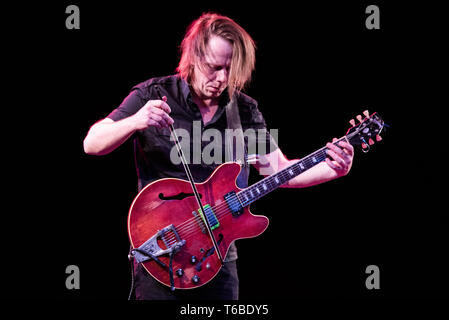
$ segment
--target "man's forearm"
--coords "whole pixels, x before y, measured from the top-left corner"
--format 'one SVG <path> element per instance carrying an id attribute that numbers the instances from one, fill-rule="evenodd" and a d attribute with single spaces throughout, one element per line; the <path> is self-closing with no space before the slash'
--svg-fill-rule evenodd
<path id="1" fill-rule="evenodd" d="M 84 150 L 87 154 L 94 155 L 104 155 L 110 153 L 127 140 L 136 130 L 132 117 L 129 117 L 122 120 L 115 122 L 112 120 L 107 118 L 93 125 L 90 129 L 83 143 Z"/>

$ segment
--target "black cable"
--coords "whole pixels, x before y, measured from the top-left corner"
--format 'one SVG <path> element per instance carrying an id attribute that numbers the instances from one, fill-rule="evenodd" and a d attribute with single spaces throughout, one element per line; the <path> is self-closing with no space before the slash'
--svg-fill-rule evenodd
<path id="1" fill-rule="evenodd" d="M 173 257 L 175 253 L 173 251 L 170 253 L 169 270 L 169 275 L 170 279 L 171 291 L 174 291 L 175 289 L 174 283 L 173 272 L 172 265 Z"/>
<path id="2" fill-rule="evenodd" d="M 128 258 L 130 262 L 131 272 L 131 285 L 128 297 L 128 300 L 131 300 L 132 295 L 134 291 L 134 284 L 135 286 L 134 279 L 134 264 L 133 257 L 131 252 L 132 248 L 132 246 L 130 246 L 130 248 Z"/>

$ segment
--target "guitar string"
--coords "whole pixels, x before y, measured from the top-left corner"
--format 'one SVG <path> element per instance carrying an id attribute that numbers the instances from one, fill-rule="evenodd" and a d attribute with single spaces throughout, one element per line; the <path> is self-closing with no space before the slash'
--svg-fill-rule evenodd
<path id="1" fill-rule="evenodd" d="M 211 207 L 212 211 L 215 215 L 218 222 L 233 212 L 228 208 L 233 205 L 242 205 L 244 208 L 264 195 L 264 192 L 260 193 L 260 192 L 254 196 L 252 192 L 255 188 L 258 192 L 258 186 L 261 184 L 268 184 L 271 190 L 269 192 L 274 190 L 273 185 L 274 175 L 261 180 L 248 188 L 242 190 L 229 201 L 225 201 L 215 206 Z M 181 235 L 183 239 L 187 239 L 200 231 L 203 232 L 202 226 L 205 226 L 205 221 L 203 219 L 209 219 L 205 213 L 202 219 L 198 216 L 189 219 L 176 227 L 178 230 L 178 234 Z M 278 177 L 284 179 L 288 170 L 293 170 L 294 165 L 298 165 L 300 162 L 306 164 L 305 161 L 310 161 L 313 155 L 317 155 L 327 148 L 323 147 L 305 158 L 299 162 L 282 170 L 275 175 Z M 177 240 L 172 232 L 167 238 L 167 242 L 169 246 L 175 244 Z M 349 134 L 332 143 L 336 144 L 343 140 L 348 138 Z M 239 193 L 246 197 L 246 201 L 241 202 L 239 198 Z M 314 161 L 312 165 L 304 171 L 305 171 L 324 160 Z M 277 183 L 274 187 L 278 187 L 292 178 L 288 178 L 282 183 Z M 248 198 L 246 194 L 248 191 L 251 195 L 251 199 Z M 301 170 L 296 176 L 303 172 Z M 356 134 L 351 134 L 352 136 Z"/>
<path id="2" fill-rule="evenodd" d="M 218 219 L 224 216 L 222 213 L 226 214 L 228 212 L 232 213 L 229 208 L 229 206 L 237 205 L 241 206 L 241 201 L 238 194 L 246 192 L 251 189 L 257 188 L 259 182 L 248 188 L 243 190 L 237 194 L 228 201 L 223 202 L 218 205 L 211 207 L 212 211 Z M 179 232 L 187 231 L 185 229 L 193 226 L 197 226 L 199 221 L 202 221 L 199 216 L 195 216 L 178 225 L 176 228 Z M 251 195 L 251 200 L 248 204 L 248 200 L 243 201 L 242 205 L 245 206 L 249 205 L 251 201 L 252 202 L 258 199 L 264 195 L 264 193 L 256 193 L 255 190 L 252 197 Z M 264 183 L 269 186 L 271 192 L 275 188 L 282 184 L 278 183 L 276 185 L 273 181 L 267 180 Z M 282 177 L 285 178 L 286 174 L 281 172 L 280 176 L 284 176 Z M 253 195 L 256 194 L 256 196 Z"/>
<path id="3" fill-rule="evenodd" d="M 257 190 L 262 183 L 269 184 L 272 188 L 274 177 L 274 175 L 262 180 L 247 188 L 242 190 L 240 193 L 244 193 L 244 196 L 248 191 L 251 195 L 252 191 Z M 293 165 L 282 170 L 276 174 L 276 177 L 284 178 L 289 176 L 285 173 L 291 170 L 298 170 L 292 166 L 299 165 L 299 161 Z M 312 154 L 303 158 L 300 162 L 304 163 L 311 160 L 315 154 L 315 157 L 321 157 L 324 155 L 319 155 L 320 151 L 321 153 L 325 147 L 323 147 Z M 178 227 L 188 222 L 195 220 L 195 216 L 193 218 L 181 223 Z M 309 167 L 322 161 L 312 161 L 312 165 L 306 164 Z M 210 208 L 217 211 L 221 204 Z M 274 186 L 276 187 L 286 182 L 281 183 L 276 183 Z M 254 194 L 250 197 L 255 200 Z M 344 138 L 342 138 L 338 141 L 334 142 L 335 144 Z M 258 190 L 256 194 L 261 194 Z M 247 199 L 249 198 L 245 196 Z M 223 204 L 227 204 L 226 202 Z"/>
<path id="4" fill-rule="evenodd" d="M 281 183 L 275 183 L 273 176 L 268 177 L 241 191 L 239 194 L 242 193 L 246 200 L 241 202 L 245 203 L 244 206 L 248 205 L 248 201 L 252 202 L 264 195 L 266 190 L 261 185 L 269 186 L 266 188 L 273 189 L 283 184 L 289 179 L 293 178 L 286 173 L 292 170 L 296 170 L 298 169 L 289 167 L 282 170 L 275 175 L 282 180 L 286 180 Z M 218 205 L 211 207 L 212 210 L 215 215 L 220 215 L 220 209 L 228 209 L 228 205 L 239 205 L 240 200 L 237 193 L 236 196 L 232 198 L 232 202 L 228 201 L 223 202 Z M 194 217 L 185 221 L 177 226 L 177 229 L 182 230 L 183 226 L 187 223 L 194 222 L 192 221 L 197 220 L 198 216 Z M 303 163 L 309 160 L 306 156 L 301 162 Z M 247 195 L 248 191 L 251 195 L 249 198 Z M 320 162 L 322 161 L 316 161 L 312 165 Z M 260 192 L 259 189 L 264 189 L 264 191 Z M 315 153 L 314 154 L 318 153 L 318 151 Z M 298 165 L 298 163 L 295 164 Z"/>
<path id="5" fill-rule="evenodd" d="M 184 236 L 189 236 L 192 232 L 194 233 L 200 231 L 202 232 L 202 228 L 205 226 L 205 222 L 201 219 L 195 219 L 198 220 L 194 223 L 183 227 L 178 233 L 178 234 L 183 232 Z M 227 205 L 227 203 L 222 203 L 222 204 L 227 206 L 221 206 L 221 209 L 214 212 L 216 218 L 218 222 L 230 214 L 232 214 L 232 212 Z M 229 202 L 231 205 L 235 204 L 239 204 L 240 206 L 240 202 L 237 195 Z M 251 200 L 254 201 L 263 196 L 263 194 L 259 194 L 258 196 L 252 198 Z M 176 236 L 172 235 L 173 237 L 172 238 L 176 240 Z M 245 203 L 245 207 L 250 204 Z"/>
<path id="6" fill-rule="evenodd" d="M 193 236 L 199 233 L 203 233 L 203 229 L 205 226 L 205 222 L 202 220 L 193 225 L 192 228 L 183 231 L 178 233 L 181 239 L 187 240 L 191 238 Z M 166 239 L 168 244 L 172 245 L 177 242 L 177 240 L 176 236 L 172 233 L 170 233 L 168 237 L 164 238 Z M 229 215 L 231 213 L 230 209 L 228 214 L 223 214 L 220 218 L 222 222 L 224 217 Z"/>
<path id="7" fill-rule="evenodd" d="M 219 205 L 210 208 L 217 210 L 212 210 L 216 217 L 217 221 L 223 218 L 232 213 L 227 204 L 237 204 L 240 202 L 239 198 L 239 194 L 246 192 L 251 191 L 259 186 L 261 181 L 248 188 L 243 190 L 234 196 L 232 200 L 228 202 L 224 202 Z M 185 238 L 189 238 L 192 233 L 194 234 L 199 231 L 203 232 L 203 227 L 205 226 L 205 222 L 197 216 L 194 218 L 187 221 L 196 220 L 196 222 L 187 225 L 181 228 L 177 227 L 180 229 L 177 233 L 182 233 Z M 287 173 L 291 167 L 289 167 L 279 172 L 278 171 L 278 176 L 287 180 L 291 178 Z M 270 185 L 270 190 L 273 186 L 277 187 L 281 185 L 286 182 L 274 184 L 269 178 L 263 182 Z M 258 193 L 254 192 L 250 202 L 253 202 L 258 199 L 264 195 L 264 193 Z M 174 242 L 170 244 L 176 243 L 176 238 L 172 233 L 172 237 L 168 237 L 168 242 L 172 241 Z M 313 161 L 313 165 L 317 164 L 323 161 L 323 160 L 319 161 Z M 303 159 L 302 162 L 309 161 L 310 163 L 310 159 Z M 245 202 L 244 207 L 250 204 Z M 313 153 L 316 155 L 318 152 Z M 217 209 L 221 207 L 221 210 Z"/>
<path id="8" fill-rule="evenodd" d="M 316 160 L 317 156 L 320 159 L 325 155 L 319 154 L 327 148 L 322 146 L 322 148 L 307 156 L 300 161 L 282 170 L 275 175 L 283 180 L 287 177 L 286 181 L 274 185 L 276 188 L 292 178 L 293 173 L 291 173 L 294 169 L 296 171 L 295 165 L 306 164 L 308 169 L 325 160 Z M 269 185 L 270 190 L 273 186 L 274 175 L 264 179 L 245 189 L 240 192 L 248 199 L 244 193 L 249 192 L 251 196 L 250 202 L 254 202 L 266 193 L 260 192 L 259 189 L 260 185 Z M 204 227 L 205 223 L 199 216 L 195 216 L 183 222 L 176 227 L 178 234 L 182 233 L 188 236 L 190 231 L 197 232 L 196 228 L 199 227 L 202 233 L 202 224 Z M 212 213 L 215 214 L 217 221 L 232 212 L 228 207 L 235 204 L 240 206 L 240 200 L 237 193 L 231 200 L 223 202 L 218 205 L 211 207 Z M 335 144 L 345 139 L 345 136 L 332 143 Z M 243 206 L 246 206 L 251 203 L 245 203 L 249 200 L 245 200 Z M 171 240 L 176 240 L 174 233 L 170 239 Z M 297 174 L 293 174 L 296 176 L 303 172 L 302 170 Z M 209 222 L 210 218 L 208 218 L 207 214 L 202 216 L 206 216 Z M 312 164 L 304 163 L 312 161 Z M 289 172 L 291 176 L 286 173 Z M 253 190 L 257 190 L 257 193 Z"/>
<path id="9" fill-rule="evenodd" d="M 199 217 L 201 216 L 196 216 L 192 218 L 191 218 L 177 226 L 175 226 L 176 229 L 178 234 L 181 235 L 182 232 L 184 235 L 189 234 L 189 232 L 196 229 L 196 228 L 200 228 L 200 231 L 202 231 L 202 228 L 205 227 L 205 223 L 202 218 Z M 232 213 L 229 208 L 226 207 L 227 203 L 225 202 L 215 207 L 221 207 L 219 211 L 214 212 L 217 220 L 218 221 L 226 215 L 226 211 L 229 211 L 229 213 Z M 234 204 L 238 204 L 238 200 L 234 199 L 228 203 Z M 171 238 L 176 239 L 175 235 L 173 233 Z M 211 219 L 209 218 L 208 217 L 209 224 Z M 179 226 L 184 225 L 181 227 Z"/>
<path id="10" fill-rule="evenodd" d="M 231 201 L 225 201 L 211 208 L 217 219 L 218 220 L 231 212 L 228 206 L 236 205 L 240 205 L 240 200 L 238 196 L 241 193 L 250 192 L 251 196 L 250 202 L 253 202 L 263 196 L 264 192 L 256 192 L 254 189 L 258 190 L 261 184 L 269 185 L 270 189 L 275 189 L 272 187 L 277 187 L 288 181 L 292 177 L 287 174 L 290 170 L 295 170 L 298 168 L 291 168 L 295 165 L 299 165 L 299 162 L 280 171 L 276 176 L 286 181 L 281 183 L 274 183 L 273 180 L 274 180 L 273 176 L 268 177 L 243 190 L 234 196 Z M 197 227 L 201 227 L 205 224 L 199 216 L 197 216 L 189 219 L 176 227 L 178 233 L 188 234 L 189 231 L 198 232 Z M 323 161 L 312 161 L 312 165 L 304 162 L 310 162 L 313 154 L 316 157 L 324 155 L 317 155 L 323 148 L 300 161 L 310 167 Z M 246 199 L 243 206 L 247 206 L 249 204 Z M 177 239 L 173 234 L 172 239 Z"/>
<path id="11" fill-rule="evenodd" d="M 263 196 L 266 193 L 258 191 L 253 190 L 259 190 L 261 184 L 268 185 L 267 189 L 270 188 L 270 191 L 286 182 L 283 181 L 282 183 L 274 183 L 274 178 L 270 176 L 241 191 L 232 198 L 232 200 L 223 202 L 218 205 L 211 207 L 212 211 L 218 219 L 223 216 L 221 214 L 223 211 L 225 214 L 229 212 L 228 206 L 236 205 L 240 205 L 239 193 L 244 193 L 242 194 L 248 193 L 252 194 L 251 198 L 246 197 L 247 201 L 243 201 L 243 206 L 248 206 L 248 199 L 250 199 L 249 202 L 253 202 Z M 180 224 L 175 228 L 180 232 L 186 231 L 189 227 L 191 228 L 197 226 L 201 220 L 199 216 L 195 216 Z M 291 170 L 297 170 L 289 167 L 279 172 L 276 176 L 286 181 L 292 177 L 287 172 Z M 304 158 L 301 162 L 304 162 L 311 159 Z M 317 161 L 312 164 L 317 164 L 322 161 Z"/>
<path id="12" fill-rule="evenodd" d="M 199 232 L 203 232 L 205 225 L 205 221 L 198 217 L 194 218 L 195 222 L 189 224 L 177 231 L 180 238 L 184 239 L 188 239 Z M 229 208 L 225 207 L 216 214 L 216 218 L 219 222 L 223 220 L 223 218 L 233 213 Z M 169 245 L 172 245 L 177 242 L 175 235 L 171 232 L 166 238 Z M 234 203 L 238 202 L 238 198 L 233 200 Z M 254 201 L 262 195 L 259 196 L 252 199 Z M 193 219 L 188 219 L 191 220 Z"/>
<path id="13" fill-rule="evenodd" d="M 203 234 L 203 229 L 201 228 L 205 226 L 205 223 L 202 219 L 190 229 L 184 230 L 182 232 L 178 232 L 178 235 L 183 239 L 187 240 L 198 233 L 198 232 L 202 232 Z M 222 211 L 220 215 L 216 216 L 218 221 L 219 220 L 223 221 L 223 219 L 233 213 L 232 212 L 229 208 L 226 210 Z M 177 240 L 174 234 L 172 232 L 166 239 L 168 244 L 171 245 L 176 244 Z"/>
<path id="14" fill-rule="evenodd" d="M 203 232 L 203 229 L 205 225 L 205 222 L 197 216 L 193 218 L 189 219 L 185 222 L 180 224 L 176 228 L 179 235 L 182 233 L 184 238 L 187 238 L 199 231 Z M 238 194 L 232 198 L 232 203 L 231 201 L 222 203 L 218 205 L 210 208 L 217 208 L 221 207 L 221 209 L 213 211 L 217 220 L 218 221 L 223 218 L 232 213 L 232 212 L 226 204 L 239 204 Z M 173 241 L 172 245 L 176 242 L 176 238 L 174 234 L 170 234 L 167 238 L 167 242 Z M 252 197 L 251 202 L 255 201 L 264 195 L 263 193 L 260 193 Z M 282 184 L 275 184 L 271 181 L 264 182 L 272 185 L 269 187 L 277 187 Z M 284 172 L 278 172 L 284 177 L 288 175 Z M 242 192 L 254 187 L 257 183 L 252 186 L 246 189 L 242 190 Z M 187 222 L 192 222 L 194 223 L 184 224 Z M 185 226 L 180 228 L 181 225 L 185 225 Z M 245 206 L 249 205 L 245 202 Z M 192 220 L 196 220 L 195 222 Z"/>
<path id="15" fill-rule="evenodd" d="M 183 227 L 182 230 L 178 230 L 178 227 L 175 227 L 180 238 L 187 240 L 199 232 L 203 232 L 203 228 L 205 227 L 205 221 L 202 219 L 195 219 L 196 217 L 193 219 L 198 221 Z M 233 213 L 232 212 L 227 205 L 219 211 L 217 211 L 215 215 L 218 222 Z M 168 244 L 171 245 L 175 244 L 177 241 L 176 236 L 171 232 L 166 239 Z M 233 204 L 237 204 L 240 202 L 237 194 L 232 200 Z M 259 194 L 251 199 L 251 203 L 252 202 L 258 199 L 265 194 Z M 217 206 L 226 205 L 227 201 Z M 286 175 L 284 171 L 283 175 Z M 280 186 L 278 184 L 274 186 Z M 245 204 L 245 208 L 248 204 Z M 246 191 L 247 189 L 241 190 Z"/>
<path id="16" fill-rule="evenodd" d="M 205 222 L 197 216 L 186 221 L 191 222 L 189 221 L 196 220 L 195 222 L 184 225 L 182 228 L 176 227 L 179 236 L 182 232 L 185 236 L 190 235 L 191 231 L 195 232 L 202 231 L 205 226 Z M 228 203 L 232 206 L 233 205 L 241 205 L 237 195 L 232 198 L 229 202 L 225 202 L 218 205 L 214 207 L 221 207 L 220 210 L 215 210 L 215 216 L 218 222 L 223 218 L 228 215 L 233 213 L 228 207 Z M 176 240 L 174 233 L 171 238 Z M 208 218 L 210 224 L 210 219 Z M 199 228 L 199 230 L 195 229 Z M 186 223 L 181 223 L 184 224 Z"/>
<path id="17" fill-rule="evenodd" d="M 265 194 L 264 192 L 260 193 L 258 188 L 261 183 L 264 187 L 268 184 L 271 190 L 273 186 L 273 176 L 279 177 L 283 179 L 287 176 L 287 180 L 282 183 L 278 183 L 273 187 L 278 187 L 294 177 L 288 177 L 286 172 L 291 172 L 291 170 L 296 169 L 294 166 L 300 163 L 306 164 L 309 168 L 303 171 L 301 170 L 296 176 L 324 160 L 317 161 L 313 156 L 317 157 L 319 153 L 326 149 L 326 147 L 322 147 L 322 148 L 307 156 L 297 163 L 282 170 L 275 175 L 266 178 L 245 189 L 242 190 L 229 201 L 225 201 L 215 206 L 211 207 L 212 212 L 215 216 L 218 222 L 233 212 L 228 208 L 233 205 L 237 205 L 245 207 L 261 197 Z M 190 238 L 191 236 L 199 231 L 203 232 L 202 227 L 206 225 L 203 219 L 207 219 L 210 223 L 208 216 L 204 214 L 202 220 L 198 215 L 183 222 L 176 227 L 178 234 L 183 234 L 184 239 Z M 167 237 L 167 243 L 172 246 L 177 240 L 173 233 Z M 247 200 L 242 203 L 239 198 L 239 194 L 243 194 Z M 348 135 L 337 140 L 332 144 L 336 144 L 343 140 L 348 138 Z M 304 162 L 309 161 L 313 158 L 313 163 L 310 167 Z M 258 191 L 255 197 L 252 192 L 255 188 Z M 246 192 L 251 193 L 251 200 L 247 197 Z M 323 156 L 319 154 L 320 158 Z M 194 230 L 198 228 L 200 230 Z"/>

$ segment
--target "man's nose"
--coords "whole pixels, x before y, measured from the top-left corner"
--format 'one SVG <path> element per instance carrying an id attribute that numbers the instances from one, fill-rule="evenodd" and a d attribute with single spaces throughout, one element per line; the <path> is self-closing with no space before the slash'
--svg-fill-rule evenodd
<path id="1" fill-rule="evenodd" d="M 218 71 L 217 72 L 217 81 L 224 83 L 226 83 L 228 78 L 228 71 L 224 68 Z"/>

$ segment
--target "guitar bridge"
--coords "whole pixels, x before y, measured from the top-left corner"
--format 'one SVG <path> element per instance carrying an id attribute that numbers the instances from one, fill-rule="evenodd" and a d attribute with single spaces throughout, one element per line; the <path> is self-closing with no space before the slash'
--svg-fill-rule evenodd
<path id="1" fill-rule="evenodd" d="M 154 235 L 137 248 L 131 250 L 132 255 L 133 255 L 138 263 L 144 262 L 152 259 L 160 264 L 165 267 L 165 266 L 157 257 L 167 254 L 175 253 L 184 245 L 186 241 L 180 238 L 175 228 L 172 224 L 159 231 Z M 159 238 L 165 245 L 167 249 L 162 249 L 158 244 Z"/>

